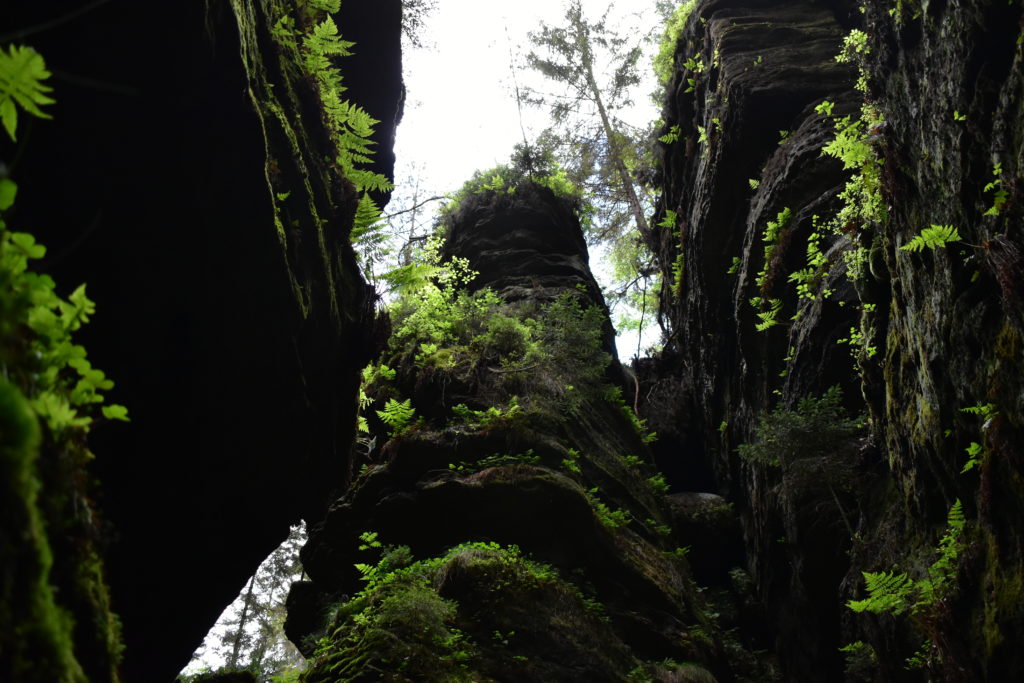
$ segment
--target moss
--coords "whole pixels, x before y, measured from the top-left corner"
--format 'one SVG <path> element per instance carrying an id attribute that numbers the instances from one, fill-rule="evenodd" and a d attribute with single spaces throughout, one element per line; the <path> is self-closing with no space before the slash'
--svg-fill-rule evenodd
<path id="1" fill-rule="evenodd" d="M 984 645 L 985 661 L 994 661 L 1005 657 L 1005 653 L 999 652 L 1006 647 L 1016 647 L 1014 635 L 1005 633 L 1006 626 L 1011 626 L 1018 634 L 1024 624 L 1024 571 L 1019 567 L 1004 567 L 1000 561 L 997 542 L 991 534 L 985 533 L 982 538 L 986 549 L 985 568 L 982 582 L 984 587 L 983 620 L 981 631 Z"/>
<path id="2" fill-rule="evenodd" d="M 1014 327 L 1007 320 L 998 334 L 995 343 L 995 349 L 996 355 L 1000 358 L 1012 360 L 1018 360 L 1021 356 L 1021 350 L 1022 344 L 1020 335 Z"/>
<path id="3" fill-rule="evenodd" d="M 368 585 L 359 595 L 340 605 L 329 637 L 322 640 L 303 681 L 395 680 L 472 681 L 500 678 L 522 680 L 565 680 L 567 672 L 625 672 L 637 664 L 605 623 L 600 607 L 563 579 L 551 567 L 529 560 L 514 546 L 504 547 L 491 543 L 466 543 L 442 555 L 390 570 L 387 555 L 378 567 L 366 570 Z"/>
<path id="4" fill-rule="evenodd" d="M 69 615 L 57 604 L 55 592 L 49 581 L 53 558 L 38 505 L 38 498 L 41 486 L 36 469 L 40 445 L 40 430 L 25 398 L 16 387 L 0 378 L 0 478 L 2 509 L 0 513 L 0 556 L 4 557 L 0 598 L 0 622 L 5 625 L 0 640 L 0 651 L 4 655 L 0 664 L 0 679 L 11 681 L 34 681 L 83 682 L 87 679 L 73 652 L 72 637 L 73 624 Z"/>

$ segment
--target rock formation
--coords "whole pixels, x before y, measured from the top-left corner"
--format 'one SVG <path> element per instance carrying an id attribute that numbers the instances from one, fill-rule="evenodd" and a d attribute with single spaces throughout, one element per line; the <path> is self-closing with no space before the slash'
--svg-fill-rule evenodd
<path id="1" fill-rule="evenodd" d="M 586 250 L 572 201 L 526 179 L 508 192 L 485 191 L 467 196 L 450 219 L 442 254 L 465 259 L 478 276 L 466 284 L 443 291 L 455 329 L 444 336 L 405 335 L 414 314 L 399 307 L 392 342 L 380 362 L 396 370 L 390 381 L 378 373 L 368 388 L 375 410 L 406 397 L 423 418 L 388 437 L 385 424 L 374 417 L 370 425 L 380 442 L 352 487 L 313 530 L 301 557 L 312 583 L 296 585 L 289 601 L 289 636 L 313 656 L 307 681 L 401 677 L 417 680 L 623 680 L 630 675 L 679 680 L 730 680 L 755 674 L 756 662 L 720 630 L 691 578 L 671 513 L 645 443 L 645 432 L 608 378 L 616 374 L 608 347 L 606 311 L 587 264 Z M 687 667 L 657 664 L 664 659 L 692 662 Z M 357 571 L 353 563 L 371 564 L 383 552 L 378 566 Z M 385 549 L 368 545 L 366 531 Z"/>
<path id="2" fill-rule="evenodd" d="M 274 42 L 270 32 L 281 16 L 294 16 L 299 27 L 315 19 L 296 3 L 267 1 L 223 3 L 93 3 L 84 14 L 28 2 L 5 8 L 6 29 L 39 29 L 20 39 L 34 45 L 54 72 L 54 121 L 24 128 L 25 149 L 12 173 L 21 185 L 17 207 L 20 227 L 32 230 L 51 252 L 41 267 L 66 288 L 85 281 L 99 311 L 82 338 L 93 362 L 117 382 L 110 399 L 128 406 L 131 423 L 102 425 L 91 436 L 99 506 L 114 610 L 123 619 L 125 681 L 171 680 L 259 562 L 286 536 L 289 524 L 321 515 L 332 488 L 345 485 L 345 453 L 353 431 L 358 373 L 374 345 L 373 293 L 362 280 L 348 238 L 357 201 L 352 185 L 324 157 L 330 146 L 312 85 Z M 359 43 L 358 56 L 341 59 L 347 94 L 377 118 L 377 171 L 391 174 L 393 132 L 402 108 L 399 0 L 346 0 L 335 18 L 344 38 Z M 88 606 L 71 611 L 85 631 L 92 620 Z M 81 659 L 97 647 L 82 640 Z"/>
<path id="3" fill-rule="evenodd" d="M 124 620 L 124 681 L 169 680 L 258 563 L 301 517 L 312 525 L 303 560 L 309 579 L 292 587 L 287 632 L 311 660 L 306 680 L 1010 681 L 1024 679 L 1024 550 L 1021 546 L 1024 424 L 1024 244 L 1020 173 L 1024 158 L 1024 58 L 1021 2 L 869 1 L 860 9 L 848 0 L 705 0 L 696 4 L 679 38 L 666 98 L 654 251 L 661 269 L 664 349 L 628 374 L 618 365 L 607 311 L 592 276 L 573 201 L 529 179 L 464 195 L 445 218 L 438 260 L 393 311 L 390 338 L 348 241 L 361 195 L 338 147 L 338 118 L 317 75 L 297 57 L 324 4 L 260 0 L 144 6 L 114 0 L 51 22 L 50 8 L 23 3 L 5 12 L 55 71 L 55 121 L 22 129 L 25 148 L 1 150 L 20 186 L 15 219 L 52 248 L 42 266 L 65 288 L 86 280 L 99 311 L 82 336 L 92 361 L 117 382 L 110 399 L 129 406 L 131 424 L 100 424 L 73 455 L 60 451 L 9 387 L 7 358 L 24 333 L 7 324 L 16 296 L 0 295 L 0 464 L 14 484 L 3 490 L 4 588 L 0 608 L 17 617 L 32 610 L 41 575 L 53 600 L 74 619 L 72 661 L 26 665 L 50 652 L 45 633 L 0 627 L 0 678 L 117 681 L 119 643 L 114 612 Z M 391 175 L 391 140 L 402 108 L 399 1 L 344 0 L 335 20 L 357 54 L 325 61 L 341 69 L 347 97 L 378 119 L 374 172 Z"/>
<path id="4" fill-rule="evenodd" d="M 932 680 L 1008 680 L 1020 677 L 1024 665 L 1013 644 L 1021 641 L 1020 587 L 1021 359 L 1020 273 L 1021 49 L 1019 4 L 867 3 L 863 18 L 845 3 L 698 2 L 678 45 L 676 77 L 669 87 L 665 132 L 678 125 L 680 139 L 664 148 L 664 193 L 659 216 L 676 212 L 676 228 L 661 230 L 656 248 L 664 273 L 663 313 L 672 332 L 664 353 L 644 366 L 653 399 L 641 409 L 655 429 L 675 428 L 681 456 L 709 461 L 721 487 L 742 512 L 748 557 L 760 595 L 778 627 L 774 646 L 789 680 L 858 678 L 860 665 L 881 680 L 903 680 L 905 660 L 915 654 Z M 758 422 L 776 406 L 795 411 L 802 399 L 820 396 L 831 385 L 841 386 L 848 410 L 867 414 L 864 433 L 849 432 L 803 462 L 846 466 L 844 491 L 830 505 L 788 485 L 786 473 L 738 456 L 737 444 L 758 443 Z M 866 595 L 861 572 L 895 571 L 919 582 L 944 554 L 939 539 L 955 528 L 946 517 L 959 499 L 968 519 L 941 595 L 922 598 L 911 614 L 856 614 L 843 603 Z M 901 249 L 929 226 L 955 226 L 961 239 L 936 248 Z M 822 155 L 822 147 L 844 130 L 866 150 L 860 163 Z M 833 59 L 850 29 L 862 29 L 865 41 L 846 64 Z M 812 265 L 813 287 L 803 296 L 790 275 Z M 812 264 L 808 243 L 815 242 L 823 259 Z M 843 661 L 837 648 L 861 640 Z M 674 282 L 671 267 L 679 261 L 684 275 Z M 772 317 L 778 324 L 755 328 Z"/>

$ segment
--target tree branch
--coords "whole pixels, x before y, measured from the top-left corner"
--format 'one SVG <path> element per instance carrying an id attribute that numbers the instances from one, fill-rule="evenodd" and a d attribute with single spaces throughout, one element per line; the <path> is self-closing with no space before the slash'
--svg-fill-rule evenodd
<path id="1" fill-rule="evenodd" d="M 429 202 L 448 198 L 448 195 L 437 195 L 424 200 L 409 208 L 385 215 L 384 218 L 389 220 L 397 216 L 417 210 Z"/>

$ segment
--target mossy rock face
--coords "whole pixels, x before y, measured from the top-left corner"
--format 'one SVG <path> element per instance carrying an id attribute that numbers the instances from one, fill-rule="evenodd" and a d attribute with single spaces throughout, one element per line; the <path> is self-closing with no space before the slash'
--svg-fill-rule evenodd
<path id="1" fill-rule="evenodd" d="M 770 638 L 789 679 L 860 679 L 1015 680 L 1024 676 L 1024 655 L 1005 643 L 1021 641 L 1021 611 L 1015 607 L 1022 563 L 1024 364 L 1020 341 L 1024 323 L 1024 203 L 1021 199 L 1024 151 L 1024 62 L 1019 31 L 1024 12 L 1020 2 L 882 3 L 719 2 L 698 2 L 680 38 L 663 117 L 679 136 L 665 146 L 663 195 L 658 216 L 679 212 L 675 233 L 663 230 L 650 245 L 659 254 L 663 283 L 671 282 L 671 264 L 684 261 L 686 275 L 675 292 L 664 284 L 661 302 L 675 332 L 644 380 L 658 402 L 647 413 L 655 430 L 667 422 L 681 456 L 703 457 L 740 516 L 752 576 L 771 615 Z M 840 384 L 848 414 L 867 414 L 866 435 L 837 444 L 824 455 L 850 470 L 854 486 L 817 497 L 781 495 L 774 469 L 737 461 L 738 446 L 753 443 L 760 417 L 795 405 Z M 847 601 L 863 597 L 865 572 L 908 571 L 916 581 L 932 563 L 953 501 L 961 500 L 973 535 L 956 559 L 958 584 L 936 612 L 878 622 L 847 609 Z M 819 152 L 835 135 L 835 120 L 858 115 L 863 103 L 877 110 L 880 120 L 864 115 L 878 185 L 870 199 L 875 208 L 824 237 L 820 246 L 827 265 L 817 275 L 831 296 L 805 299 L 785 279 L 798 274 L 815 220 L 843 216 L 844 190 L 851 171 L 863 179 L 868 165 L 846 168 Z M 778 298 L 793 320 L 755 333 L 751 296 Z M 928 226 L 955 226 L 962 240 L 919 252 L 900 249 Z M 794 216 L 768 256 L 763 256 L 765 224 L 786 207 Z M 833 61 L 851 27 L 863 30 L 863 51 L 847 66 Z M 908 674 L 902 669 L 917 650 L 922 672 Z M 864 642 L 843 661 L 839 646 Z M 1000 414 L 979 417 L 978 407 L 992 404 Z M 853 89 L 859 69 L 867 85 L 863 93 Z M 795 452 L 806 446 L 807 438 L 786 445 Z"/>
<path id="2" fill-rule="evenodd" d="M 346 482 L 348 441 L 353 437 L 358 371 L 376 350 L 373 291 L 364 282 L 349 238 L 358 197 L 335 163 L 312 82 L 275 45 L 270 32 L 283 14 L 312 18 L 315 3 L 286 0 L 243 0 L 229 3 L 167 3 L 158 9 L 130 3 L 82 13 L 73 21 L 49 23 L 63 11 L 31 2 L 6 5 L 3 24 L 13 31 L 48 25 L 25 39 L 55 72 L 75 72 L 85 81 L 52 83 L 60 114 L 34 127 L 17 156 L 18 220 L 10 229 L 30 229 L 50 250 L 53 276 L 63 290 L 85 282 L 99 312 L 82 334 L 89 358 L 117 384 L 109 400 L 126 405 L 133 422 L 95 428 L 89 443 L 97 457 L 81 480 L 101 481 L 102 493 L 67 498 L 81 512 L 88 496 L 102 502 L 101 520 L 117 539 L 104 549 L 115 609 L 125 621 L 125 678 L 134 681 L 169 680 L 184 666 L 208 629 L 262 559 L 284 539 L 290 524 L 322 514 L 332 490 Z M 345 78 L 346 96 L 382 122 L 376 127 L 373 170 L 391 175 L 394 129 L 401 117 L 401 0 L 344 0 L 334 18 L 344 39 L 357 42 L 354 56 L 336 61 Z M 96 574 L 94 557 L 87 563 L 73 551 L 96 537 L 74 528 L 73 512 L 61 510 L 48 522 L 60 600 L 74 601 L 75 629 L 95 659 L 85 672 L 96 683 L 109 678 L 117 636 L 86 607 L 101 596 L 94 584 L 73 582 Z M 9 166 L 15 149 L 4 135 L 3 157 Z M 55 507 L 60 492 L 53 488 L 43 497 Z"/>
<path id="3" fill-rule="evenodd" d="M 366 466 L 311 531 L 301 559 L 313 585 L 296 590 L 301 612 L 289 634 L 315 651 L 311 641 L 325 634 L 313 677 L 364 676 L 371 666 L 386 676 L 428 680 L 623 680 L 646 661 L 694 661 L 728 681 L 741 670 L 729 659 L 723 634 L 693 581 L 665 497 L 670 487 L 654 466 L 649 444 L 654 437 L 625 401 L 606 308 L 589 268 L 581 230 L 572 202 L 526 180 L 512 193 L 485 190 L 467 195 L 449 219 L 443 254 L 469 264 L 448 266 L 449 286 L 424 285 L 417 296 L 397 301 L 392 317 L 394 332 L 380 363 L 368 370 L 364 401 Z M 375 532 L 385 547 L 406 547 L 417 564 L 360 593 L 368 559 L 375 559 L 364 532 Z M 423 638 L 403 641 L 410 650 L 398 650 L 389 615 L 403 599 L 431 621 L 417 626 Z M 359 594 L 342 605 L 332 624 L 310 618 L 319 600 Z M 553 569 L 538 570 L 530 561 L 549 563 Z M 502 547 L 459 546 L 482 541 Z"/>
<path id="4" fill-rule="evenodd" d="M 338 608 L 332 635 L 323 641 L 303 679 L 309 682 L 363 680 L 483 681 L 498 680 L 549 681 L 621 681 L 636 664 L 627 647 L 615 635 L 596 604 L 585 600 L 579 589 L 560 578 L 554 569 L 526 560 L 518 550 L 485 543 L 457 547 L 442 557 L 420 562 L 373 579 L 364 591 Z"/>

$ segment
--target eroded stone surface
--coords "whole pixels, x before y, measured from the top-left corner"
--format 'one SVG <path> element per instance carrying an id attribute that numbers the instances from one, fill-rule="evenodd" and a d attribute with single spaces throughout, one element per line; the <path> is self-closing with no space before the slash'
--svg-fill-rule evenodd
<path id="1" fill-rule="evenodd" d="M 665 113 L 666 126 L 679 125 L 681 139 L 665 149 L 665 188 L 661 212 L 678 211 L 677 231 L 663 230 L 657 244 L 665 282 L 672 283 L 671 267 L 680 253 L 685 272 L 678 289 L 666 284 L 662 300 L 673 332 L 664 353 L 638 372 L 657 398 L 643 410 L 658 430 L 666 422 L 679 456 L 709 462 L 719 485 L 744 518 L 746 549 L 761 597 L 778 627 L 774 643 L 787 674 L 800 681 L 843 676 L 837 646 L 862 638 L 876 645 L 882 676 L 903 677 L 903 659 L 929 637 L 930 675 L 945 680 L 1001 680 L 1019 677 L 1024 663 L 1006 644 L 1020 641 L 1021 614 L 1005 606 L 1018 598 L 1022 555 L 1019 543 L 1022 405 L 1020 192 L 1022 80 L 1019 3 L 868 3 L 862 19 L 850 3 L 730 3 L 700 2 L 683 34 Z M 744 464 L 734 449 L 754 438 L 758 419 L 777 405 L 790 408 L 838 383 L 849 409 L 870 414 L 870 438 L 837 443 L 834 449 L 857 474 L 832 506 L 780 494 L 779 472 Z M 827 98 L 837 114 L 856 116 L 864 98 L 885 118 L 868 136 L 879 161 L 883 214 L 865 228 L 844 224 L 820 243 L 830 267 L 821 283 L 833 292 L 828 299 L 799 300 L 787 276 L 802 266 L 815 214 L 826 220 L 837 210 L 846 176 L 837 160 L 819 155 L 833 124 L 813 108 Z M 842 603 L 864 595 L 862 573 L 932 563 L 950 506 L 960 498 L 976 536 L 961 552 L 957 591 L 937 614 L 884 625 L 854 615 Z M 853 68 L 832 61 L 847 30 L 858 26 L 867 30 L 867 94 L 855 93 Z M 957 226 L 962 242 L 914 253 L 899 249 L 929 225 Z M 765 269 L 764 228 L 787 206 L 793 215 Z M 758 332 L 754 296 L 781 300 L 780 325 Z M 980 469 L 961 473 L 971 441 L 985 446 Z M 863 274 L 852 277 L 840 256 L 864 248 Z M 1000 406 L 1000 415 L 985 423 L 963 409 L 990 403 Z M 1006 191 L 1005 202 L 994 212 L 995 187 Z M 703 72 L 682 66 L 690 58 L 703 62 Z M 663 403 L 674 392 L 682 396 L 672 408 Z"/>

